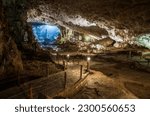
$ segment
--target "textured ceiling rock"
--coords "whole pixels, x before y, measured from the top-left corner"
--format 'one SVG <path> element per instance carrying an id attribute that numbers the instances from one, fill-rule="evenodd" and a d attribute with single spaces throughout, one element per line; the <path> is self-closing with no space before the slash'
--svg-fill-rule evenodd
<path id="1" fill-rule="evenodd" d="M 39 11 L 38 15 L 33 16 L 31 12 L 29 10 L 28 14 L 30 14 L 28 18 L 29 22 L 31 20 L 40 21 L 55 22 L 59 24 L 70 24 L 73 29 L 73 25 L 77 27 L 78 26 L 83 27 L 82 29 L 91 33 L 93 33 L 93 35 L 99 36 L 98 30 L 89 30 L 90 26 L 98 26 L 94 28 L 101 28 L 101 30 L 106 30 L 110 38 L 115 39 L 113 40 L 119 41 L 123 40 L 127 41 L 135 36 L 136 36 L 143 33 L 149 33 L 150 31 L 150 17 L 149 13 L 150 1 L 148 0 L 104 0 L 77 0 L 73 1 L 69 0 L 39 0 L 37 1 L 31 0 L 32 4 L 32 8 L 34 7 L 36 12 Z M 100 30 L 100 34 L 103 35 L 103 32 L 102 34 Z"/>
<path id="2" fill-rule="evenodd" d="M 106 39 L 96 41 L 96 43 L 104 46 L 104 47 L 113 46 L 113 44 L 116 42 L 114 41 L 113 40 L 109 38 L 104 38 Z"/>

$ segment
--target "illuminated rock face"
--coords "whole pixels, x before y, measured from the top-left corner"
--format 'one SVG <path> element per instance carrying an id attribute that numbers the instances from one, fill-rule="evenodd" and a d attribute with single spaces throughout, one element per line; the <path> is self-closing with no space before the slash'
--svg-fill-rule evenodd
<path id="1" fill-rule="evenodd" d="M 143 35 L 139 36 L 136 38 L 137 44 L 150 49 L 150 34 L 145 34 L 147 35 Z"/>
<path id="2" fill-rule="evenodd" d="M 67 0 L 21 0 L 23 1 L 15 0 L 2 0 L 3 5 L 5 8 L 6 20 L 7 18 L 11 27 L 9 31 L 14 35 L 15 41 L 19 47 L 22 43 L 24 35 L 28 38 L 29 42 L 27 42 L 32 44 L 33 37 L 29 34 L 26 22 L 34 22 L 38 21 L 39 22 L 50 23 L 52 22 L 67 28 L 92 36 L 96 39 L 101 40 L 101 39 L 110 38 L 114 45 L 114 41 L 118 43 L 115 44 L 116 48 L 120 44 L 126 44 L 130 42 L 135 37 L 141 34 L 146 33 L 150 33 L 150 17 L 149 13 L 150 1 L 148 0 L 106 0 L 108 1 L 100 0 L 77 0 L 73 1 Z M 33 30 L 35 35 L 39 42 L 52 43 L 56 41 L 57 35 L 50 36 L 47 30 L 42 26 L 34 26 Z M 106 45 L 108 41 L 104 41 L 102 46 Z M 39 31 L 39 27 L 42 31 Z M 67 37 L 63 39 L 68 39 Z"/>
<path id="3" fill-rule="evenodd" d="M 35 4 L 32 4 L 36 6 L 37 7 L 32 7 L 32 8 L 28 10 L 28 21 L 33 21 L 53 22 L 53 21 L 62 26 L 67 26 L 72 29 L 78 30 L 80 32 L 87 33 L 98 37 L 99 38 L 103 38 L 100 36 L 106 36 L 117 42 L 122 43 L 126 43 L 130 41 L 135 37 L 141 34 L 146 33 L 150 33 L 150 27 L 149 23 L 150 19 L 149 14 L 150 1 L 148 0 L 106 0 L 108 1 L 100 0 L 78 0 L 74 1 L 66 0 L 58 0 L 50 1 L 42 0 L 38 0 L 39 5 Z M 91 27 L 93 28 L 95 29 L 91 29 Z M 30 1 L 34 2 L 33 0 Z M 104 30 L 106 31 L 101 31 Z"/>
<path id="4" fill-rule="evenodd" d="M 56 26 L 53 25 L 53 26 L 45 24 L 39 24 L 37 23 L 35 24 L 36 23 L 32 24 L 32 29 L 35 36 L 38 42 L 42 44 L 48 44 L 46 45 L 51 44 L 53 44 L 57 40 L 61 33 L 60 29 Z"/>

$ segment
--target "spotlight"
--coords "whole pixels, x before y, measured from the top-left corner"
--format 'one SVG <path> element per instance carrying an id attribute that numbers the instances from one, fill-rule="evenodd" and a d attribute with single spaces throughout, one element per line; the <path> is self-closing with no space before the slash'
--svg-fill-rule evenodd
<path id="1" fill-rule="evenodd" d="M 67 58 L 71 57 L 69 56 L 71 55 L 67 54 Z"/>
<path id="2" fill-rule="evenodd" d="M 67 63 L 69 63 L 69 60 L 70 56 L 71 55 L 67 54 Z"/>
<path id="3" fill-rule="evenodd" d="M 91 58 L 89 57 L 87 57 L 87 70 L 89 73 L 90 69 L 90 62 Z"/>
<path id="4" fill-rule="evenodd" d="M 87 58 L 88 63 L 91 59 L 90 57 L 87 57 Z"/>

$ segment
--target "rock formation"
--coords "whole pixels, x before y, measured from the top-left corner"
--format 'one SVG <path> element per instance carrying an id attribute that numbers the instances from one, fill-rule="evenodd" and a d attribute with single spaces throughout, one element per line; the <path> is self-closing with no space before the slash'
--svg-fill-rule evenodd
<path id="1" fill-rule="evenodd" d="M 139 35 L 144 34 L 148 34 L 150 31 L 150 17 L 149 13 L 150 1 L 148 0 L 124 0 L 126 1 L 120 0 L 109 0 L 105 1 L 101 0 L 78 0 L 74 1 L 68 0 L 1 0 L 0 25 L 1 32 L 0 33 L 0 57 L 1 69 L 1 73 L 5 70 L 12 72 L 19 72 L 23 69 L 22 64 L 21 55 L 20 55 L 23 50 L 33 50 L 33 44 L 35 43 L 35 39 L 32 32 L 31 26 L 28 22 L 42 22 L 51 24 L 51 23 L 59 25 L 61 27 L 75 31 L 78 35 L 76 40 L 85 40 L 84 34 L 90 38 L 92 38 L 93 43 L 83 43 L 80 41 L 76 42 L 82 44 L 77 45 L 78 49 L 83 44 L 83 49 L 95 47 L 99 49 L 110 46 L 122 48 L 126 47 L 129 43 L 132 46 L 134 43 L 134 38 Z M 3 67 L 9 67 L 9 65 L 12 65 L 12 70 Z M 94 44 L 98 41 L 98 45 Z M 66 38 L 69 39 L 64 37 L 64 42 Z M 18 63 L 15 62 L 18 61 Z"/>

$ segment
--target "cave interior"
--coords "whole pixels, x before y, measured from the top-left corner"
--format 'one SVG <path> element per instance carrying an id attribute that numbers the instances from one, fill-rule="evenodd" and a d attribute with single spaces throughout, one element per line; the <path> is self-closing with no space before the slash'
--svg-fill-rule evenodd
<path id="1" fill-rule="evenodd" d="M 0 98 L 11 99 L 67 99 L 65 98 L 74 99 L 145 99 L 150 98 L 150 13 L 150 1 L 148 0 L 77 0 L 73 1 L 69 0 L 1 0 L 0 3 L 0 79 Z"/>

